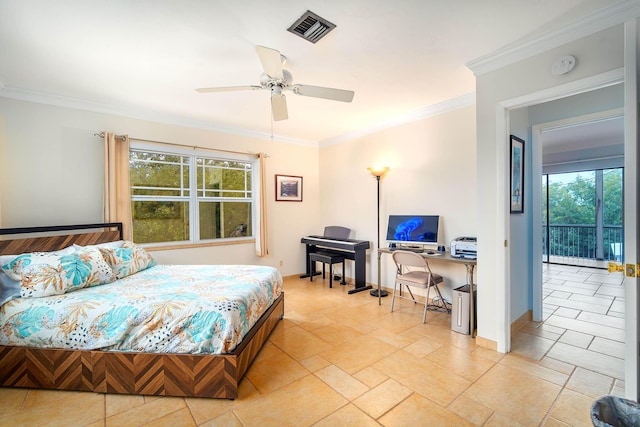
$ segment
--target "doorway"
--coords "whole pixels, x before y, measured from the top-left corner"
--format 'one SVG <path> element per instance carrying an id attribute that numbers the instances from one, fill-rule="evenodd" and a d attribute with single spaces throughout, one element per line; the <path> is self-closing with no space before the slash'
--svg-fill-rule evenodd
<path id="1" fill-rule="evenodd" d="M 511 307 L 512 294 L 518 290 L 510 279 L 512 258 L 522 257 L 512 243 L 512 227 L 519 231 L 523 230 L 530 236 L 541 236 L 541 215 L 530 212 L 530 217 L 516 225 L 509 214 L 508 179 L 509 174 L 508 144 L 511 127 L 511 111 L 621 83 L 624 87 L 625 202 L 625 262 L 630 263 L 624 283 L 625 291 L 625 397 L 638 400 L 640 362 L 637 351 L 640 334 L 640 322 L 637 315 L 637 310 L 640 303 L 640 293 L 636 288 L 639 281 L 635 274 L 635 265 L 638 253 L 638 215 L 635 209 L 640 198 L 637 186 L 637 166 L 638 156 L 637 143 L 640 132 L 638 124 L 638 106 L 639 88 L 637 80 L 637 69 L 639 61 L 636 20 L 632 19 L 624 23 L 624 64 L 621 68 L 605 72 L 508 99 L 497 103 L 495 124 L 497 171 L 495 175 L 498 191 L 497 196 L 499 209 L 495 211 L 497 222 L 494 255 L 496 294 L 499 324 L 496 338 L 498 351 L 509 352 L 511 347 L 511 325 L 517 315 L 513 315 Z M 533 271 L 533 266 L 542 265 L 542 239 L 529 238 L 527 243 L 532 250 L 529 265 Z M 533 155 L 531 169 L 541 171 L 541 158 Z M 530 182 L 540 188 L 540 171 Z M 533 129 L 532 142 L 540 136 Z M 531 191 L 532 196 L 538 197 L 541 192 Z M 535 313 L 538 307 L 531 301 Z M 531 148 L 536 149 L 537 144 L 533 143 Z M 530 277 L 536 276 L 534 270 Z M 492 130 L 488 125 L 485 130 Z"/>
<path id="2" fill-rule="evenodd" d="M 512 337 L 512 351 L 540 361 L 557 361 L 596 373 L 612 387 L 606 393 L 624 394 L 622 387 L 625 370 L 625 317 L 623 277 L 619 273 L 613 276 L 603 270 L 605 259 L 613 256 L 612 243 L 622 244 L 622 174 L 624 163 L 624 133 L 622 108 L 539 124 L 531 127 L 533 238 L 533 321 Z M 536 117 L 535 106 L 527 107 L 528 118 Z M 610 138 L 595 130 L 598 126 L 614 135 Z M 566 99 L 562 104 L 565 111 L 568 104 Z M 570 134 L 582 135 L 574 140 Z M 541 108 L 554 108 L 549 103 Z"/>
<path id="3" fill-rule="evenodd" d="M 616 108 L 605 111 L 536 124 L 531 127 L 532 151 L 532 176 L 537 178 L 532 179 L 532 218 L 533 236 L 541 236 L 533 239 L 532 258 L 533 265 L 532 290 L 532 318 L 536 321 L 543 320 L 543 280 L 542 267 L 545 253 L 545 243 L 551 239 L 545 235 L 550 227 L 544 228 L 551 216 L 543 217 L 543 207 L 547 201 L 543 199 L 543 175 L 555 175 L 611 169 L 622 169 L 624 165 L 625 146 L 624 141 L 624 108 Z M 543 103 L 529 108 L 543 110 L 548 107 L 552 107 L 552 103 Z M 598 209 L 591 208 L 594 215 L 593 224 L 602 222 L 594 217 Z M 594 206 L 598 203 L 595 199 L 592 203 L 581 202 L 582 205 Z M 580 175 L 564 175 L 574 179 Z M 621 213 L 620 218 L 616 222 L 624 220 Z M 582 178 L 586 179 L 587 175 L 583 173 Z M 617 96 L 623 98 L 621 91 Z M 563 104 L 562 108 L 567 108 L 567 104 Z M 596 247 L 595 241 L 590 245 Z M 603 188 L 600 194 L 604 197 Z M 591 195 L 595 197 L 595 191 Z"/>
<path id="4" fill-rule="evenodd" d="M 571 108 L 563 101 L 579 95 L 593 96 L 598 90 L 615 86 L 619 87 L 621 92 L 625 92 L 622 73 L 616 72 L 594 76 L 590 79 L 574 82 L 566 87 L 559 86 L 551 90 L 534 93 L 505 101 L 498 105 L 503 109 L 498 112 L 498 135 L 503 132 L 505 142 L 511 134 L 522 134 L 531 141 L 528 153 L 532 162 L 525 165 L 533 171 L 530 190 L 531 197 L 529 206 L 541 206 L 543 160 L 541 139 L 544 133 L 560 128 L 575 126 L 579 121 L 586 122 L 605 119 L 607 115 L 622 117 L 628 106 L 612 105 L 613 110 L 604 112 L 595 113 L 584 111 L 584 106 L 602 105 L 601 99 L 585 102 Z M 529 296 L 529 308 L 533 310 L 533 321 L 540 321 L 543 317 L 542 296 L 543 266 L 542 212 L 540 208 L 523 217 L 505 216 L 502 220 L 505 225 L 505 237 L 509 244 L 499 264 L 505 267 L 504 298 L 512 303 L 505 305 L 504 317 L 505 321 L 504 335 L 498 336 L 498 349 L 512 351 L 511 329 L 506 325 L 511 325 L 522 312 L 517 306 L 518 311 L 512 315 L 512 307 L 516 298 L 527 298 L 523 281 L 528 281 L 533 291 Z M 529 275 L 525 272 L 520 281 L 514 281 L 513 272 L 514 260 L 522 260 L 524 252 L 529 252 Z M 516 226 L 516 232 L 526 231 L 524 224 L 528 224 L 530 236 L 525 245 L 516 246 L 521 242 L 515 241 L 512 227 Z M 632 120 L 624 120 L 624 144 L 625 150 L 636 141 L 625 135 L 636 135 L 627 129 Z M 634 377 L 636 371 L 627 368 L 625 380 Z M 546 107 L 553 102 L 558 102 L 560 106 L 548 112 Z M 564 163 L 560 158 L 563 154 L 557 153 L 556 165 Z M 574 113 L 581 111 L 587 113 L 577 119 Z M 552 119 L 563 116 L 568 118 L 554 121 Z M 504 143 L 504 151 L 508 152 L 507 142 Z M 635 312 L 634 306 L 632 312 L 626 312 L 627 317 Z M 504 200 L 508 211 L 508 201 Z M 506 157 L 503 164 L 508 165 Z"/>

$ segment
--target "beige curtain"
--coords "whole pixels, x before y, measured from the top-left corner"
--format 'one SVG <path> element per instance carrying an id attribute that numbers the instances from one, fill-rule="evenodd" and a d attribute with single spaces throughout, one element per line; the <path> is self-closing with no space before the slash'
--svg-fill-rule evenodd
<path id="1" fill-rule="evenodd" d="M 132 221 L 129 164 L 129 137 L 126 135 L 117 135 L 105 132 L 104 140 L 105 152 L 105 183 L 104 218 L 105 222 L 123 222 L 123 235 L 125 240 L 132 240 Z"/>
<path id="2" fill-rule="evenodd" d="M 258 220 L 259 223 L 258 227 L 259 231 L 256 241 L 256 255 L 262 257 L 269 255 L 268 240 L 268 221 L 267 214 L 266 179 L 266 169 L 265 164 L 266 154 L 260 152 L 259 156 L 260 162 L 260 188 Z"/>

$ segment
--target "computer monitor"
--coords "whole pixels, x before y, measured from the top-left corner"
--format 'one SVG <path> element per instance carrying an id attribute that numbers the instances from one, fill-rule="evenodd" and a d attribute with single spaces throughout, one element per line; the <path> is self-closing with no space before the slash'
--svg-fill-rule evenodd
<path id="1" fill-rule="evenodd" d="M 389 217 L 386 240 L 390 243 L 408 245 L 413 245 L 438 244 L 438 239 L 439 215 L 390 215 Z"/>

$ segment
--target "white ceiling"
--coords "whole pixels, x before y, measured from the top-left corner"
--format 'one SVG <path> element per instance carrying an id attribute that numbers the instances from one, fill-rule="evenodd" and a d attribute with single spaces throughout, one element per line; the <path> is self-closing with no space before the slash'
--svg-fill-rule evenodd
<path id="1" fill-rule="evenodd" d="M 613 145 L 624 145 L 624 118 L 620 116 L 605 119 L 595 120 L 588 122 L 575 125 L 566 126 L 544 131 L 542 141 L 545 154 L 549 154 L 578 151 L 599 147 Z"/>
<path id="2" fill-rule="evenodd" d="M 197 94 L 195 87 L 257 85 L 262 68 L 253 46 L 261 45 L 276 49 L 288 58 L 287 67 L 297 83 L 355 90 L 354 102 L 344 103 L 299 96 L 286 91 L 290 119 L 272 124 L 275 137 L 304 142 L 321 142 L 365 131 L 452 99 L 474 93 L 475 77 L 465 64 L 528 35 L 569 22 L 604 4 L 606 0 L 312 0 L 230 1 L 206 0 L 0 0 L 0 96 L 82 105 L 89 109 L 200 126 L 271 134 L 269 91 L 256 91 Z M 307 8 L 338 26 L 316 45 L 285 31 Z"/>

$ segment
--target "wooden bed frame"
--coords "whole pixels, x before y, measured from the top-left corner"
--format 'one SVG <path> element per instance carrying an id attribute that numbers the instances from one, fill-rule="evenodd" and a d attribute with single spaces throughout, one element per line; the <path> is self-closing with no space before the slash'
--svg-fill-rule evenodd
<path id="1" fill-rule="evenodd" d="M 235 399 L 238 395 L 238 384 L 272 331 L 284 315 L 284 292 L 262 316 L 232 353 L 219 355 L 204 355 L 51 349 L 0 346 L 0 386 L 86 391 L 109 393 L 194 397 L 207 397 Z M 10 240 L 0 240 L 0 255 L 59 250 L 73 244 L 86 245 L 102 243 L 121 239 L 122 227 L 120 223 L 106 223 L 63 226 L 0 229 L 0 236 L 78 230 L 101 230 L 96 232 L 25 238 Z"/>

